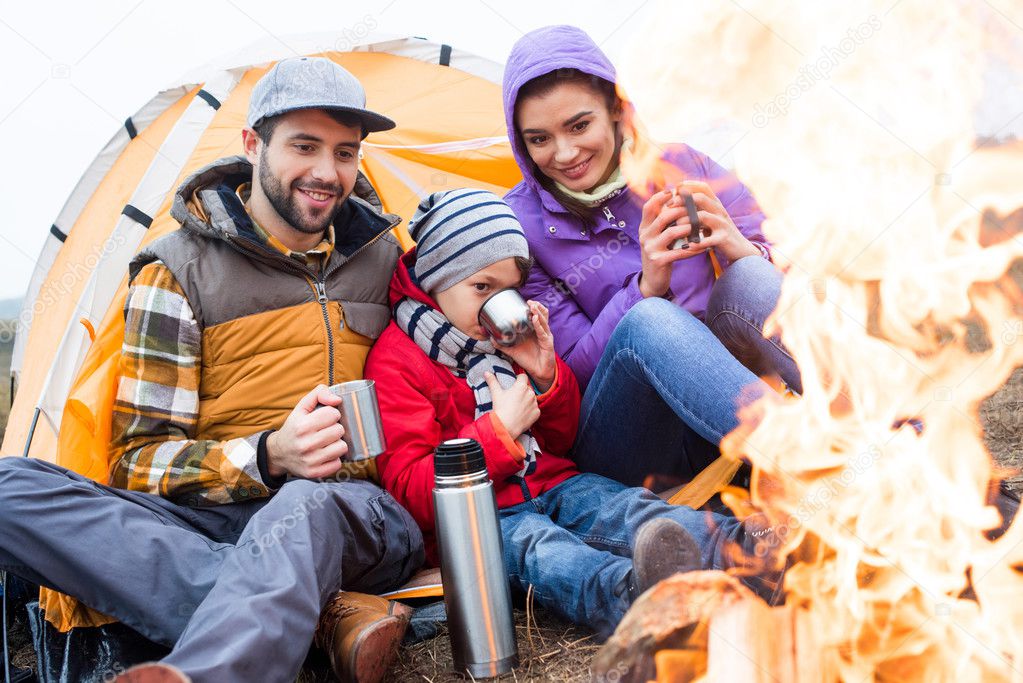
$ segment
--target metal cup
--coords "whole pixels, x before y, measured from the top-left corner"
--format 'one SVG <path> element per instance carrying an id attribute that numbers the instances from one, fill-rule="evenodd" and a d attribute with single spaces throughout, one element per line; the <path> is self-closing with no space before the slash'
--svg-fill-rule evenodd
<path id="1" fill-rule="evenodd" d="M 481 326 L 497 345 L 506 347 L 513 346 L 534 333 L 530 318 L 530 309 L 517 290 L 508 288 L 497 292 L 484 301 L 478 316 L 478 321 Z"/>
<path id="2" fill-rule="evenodd" d="M 345 460 L 357 461 L 374 458 L 386 451 L 386 444 L 378 404 L 374 380 L 353 380 L 328 387 L 331 392 L 342 399 L 342 403 L 337 407 L 341 414 L 340 422 L 344 429 L 343 440 L 348 446 L 348 453 Z"/>
<path id="3" fill-rule="evenodd" d="M 689 245 L 700 243 L 705 229 L 700 220 L 697 207 L 694 199 L 691 193 L 687 192 L 678 196 L 682 197 L 686 207 L 691 229 L 690 234 L 686 237 L 676 239 L 671 245 L 670 249 L 689 249 Z M 710 234 L 708 229 L 707 236 Z"/>

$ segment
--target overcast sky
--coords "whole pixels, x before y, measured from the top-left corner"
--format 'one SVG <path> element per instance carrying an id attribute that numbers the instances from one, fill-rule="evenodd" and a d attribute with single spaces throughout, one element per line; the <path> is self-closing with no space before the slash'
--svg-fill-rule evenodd
<path id="1" fill-rule="evenodd" d="M 160 90 L 179 83 L 180 77 L 213 59 L 263 39 L 282 40 L 282 51 L 289 35 L 323 31 L 351 32 L 372 19 L 379 31 L 420 36 L 503 62 L 516 38 L 532 28 L 555 23 L 572 23 L 585 29 L 615 58 L 655 4 L 592 0 L 582 3 L 553 0 L 427 2 L 404 0 L 282 2 L 278 0 L 140 0 L 106 0 L 101 3 L 59 2 L 4 3 L 0 12 L 0 59 L 4 65 L 4 80 L 0 103 L 0 148 L 4 165 L 0 190 L 0 299 L 23 296 L 47 231 L 82 173 L 124 120 Z"/>
<path id="2" fill-rule="evenodd" d="M 438 2 L 407 0 L 327 1 L 233 0 L 106 0 L 98 4 L 61 0 L 36 4 L 7 2 L 0 8 L 0 57 L 4 66 L 4 86 L 0 95 L 0 147 L 3 166 L 0 193 L 0 300 L 23 295 L 45 236 L 80 176 L 123 121 L 163 88 L 180 84 L 182 75 L 257 41 L 277 42 L 286 54 L 288 35 L 330 31 L 342 36 L 374 24 L 377 31 L 419 36 L 458 47 L 503 63 L 515 39 L 533 28 L 560 22 L 585 28 L 616 62 L 636 39 L 657 8 L 657 1 L 589 0 L 585 3 L 562 0 L 461 0 Z M 985 75 L 994 104 L 977 110 L 977 131 L 1023 132 L 1023 74 L 996 63 Z M 992 16 L 1005 30 L 1018 30 L 1018 46 L 1023 51 L 1023 27 L 993 8 Z M 704 150 L 714 154 L 714 144 L 708 140 Z"/>

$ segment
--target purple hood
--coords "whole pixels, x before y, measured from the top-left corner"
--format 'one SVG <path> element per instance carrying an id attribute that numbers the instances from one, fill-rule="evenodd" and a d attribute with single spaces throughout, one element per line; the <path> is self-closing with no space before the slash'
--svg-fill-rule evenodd
<path id="1" fill-rule="evenodd" d="M 545 206 L 551 211 L 564 211 L 549 193 L 542 189 L 533 174 L 534 164 L 520 142 L 514 126 L 514 109 L 520 88 L 528 81 L 561 68 L 572 68 L 615 84 L 616 71 L 609 59 L 585 32 L 575 26 L 557 25 L 540 28 L 526 34 L 515 43 L 506 63 L 503 81 L 503 100 L 508 137 L 511 142 L 514 156 L 526 184 L 540 195 Z"/>
<path id="2" fill-rule="evenodd" d="M 557 352 L 567 361 L 583 386 L 590 380 L 619 321 L 643 297 L 638 285 L 643 262 L 638 231 L 642 221 L 643 199 L 628 188 L 609 194 L 593 212 L 593 220 L 588 222 L 570 213 L 535 179 L 534 164 L 515 133 L 514 108 L 520 89 L 530 80 L 562 68 L 571 68 L 616 83 L 616 71 L 606 56 L 584 31 L 568 25 L 541 28 L 522 37 L 514 46 L 505 66 L 503 95 L 508 135 L 524 180 L 504 197 L 524 228 L 536 264 L 522 290 L 523 295 L 547 305 Z M 683 144 L 664 145 L 662 159 L 676 168 L 682 177 L 711 183 L 739 230 L 769 258 L 768 244 L 759 229 L 764 217 L 751 194 L 736 178 L 708 157 Z M 702 319 L 716 276 L 709 257 L 682 260 L 673 267 L 671 283 L 672 301 Z M 719 258 L 725 268 L 730 264 Z"/>

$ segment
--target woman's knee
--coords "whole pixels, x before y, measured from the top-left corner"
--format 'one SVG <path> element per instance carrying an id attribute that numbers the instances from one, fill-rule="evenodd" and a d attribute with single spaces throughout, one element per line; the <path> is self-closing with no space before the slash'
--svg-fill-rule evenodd
<path id="1" fill-rule="evenodd" d="M 737 280 L 746 282 L 743 284 L 760 283 L 776 284 L 781 282 L 782 277 L 781 273 L 774 264 L 758 255 L 751 255 L 739 259 L 731 263 L 724 271 L 718 281 L 729 282 Z"/>
<path id="2" fill-rule="evenodd" d="M 748 256 L 731 263 L 715 283 L 708 301 L 705 317 L 709 326 L 713 329 L 720 321 L 729 317 L 721 313 L 734 312 L 742 312 L 745 317 L 754 317 L 762 321 L 766 319 L 777 303 L 781 291 L 782 275 L 770 262 L 759 256 Z"/>

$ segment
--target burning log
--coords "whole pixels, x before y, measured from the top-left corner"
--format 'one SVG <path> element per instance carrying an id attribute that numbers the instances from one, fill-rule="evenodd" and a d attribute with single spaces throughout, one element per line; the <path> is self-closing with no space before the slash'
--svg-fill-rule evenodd
<path id="1" fill-rule="evenodd" d="M 815 683 L 838 680 L 837 670 L 830 658 L 834 653 L 820 646 L 811 628 L 808 613 L 793 606 L 769 607 L 758 598 L 739 601 L 722 609 L 711 617 L 708 627 L 708 634 L 706 681 L 742 681 L 750 683 Z M 694 680 L 676 676 L 674 671 L 658 667 L 658 681 Z"/>
<path id="2" fill-rule="evenodd" d="M 712 614 L 726 607 L 757 598 L 735 579 L 720 571 L 702 571 L 676 575 L 661 582 L 645 593 L 636 601 L 611 637 L 593 660 L 591 671 L 595 681 L 616 681 L 642 683 L 656 677 L 655 653 L 672 652 L 661 656 L 666 666 L 678 667 L 679 671 L 699 674 L 706 665 L 706 651 L 708 639 L 707 625 Z"/>
<path id="3" fill-rule="evenodd" d="M 733 577 L 719 571 L 703 571 L 677 575 L 662 582 L 639 598 L 613 635 L 596 656 L 591 666 L 593 680 L 643 683 L 652 679 L 662 683 L 698 680 L 785 683 L 836 680 L 834 670 L 827 667 L 823 651 L 817 647 L 804 612 L 790 606 L 771 608 Z"/>

